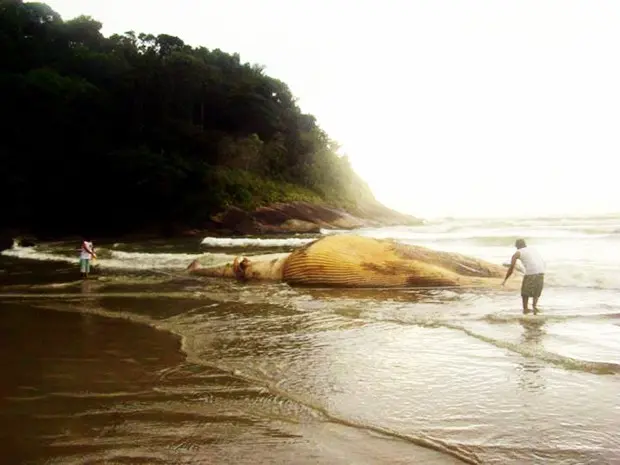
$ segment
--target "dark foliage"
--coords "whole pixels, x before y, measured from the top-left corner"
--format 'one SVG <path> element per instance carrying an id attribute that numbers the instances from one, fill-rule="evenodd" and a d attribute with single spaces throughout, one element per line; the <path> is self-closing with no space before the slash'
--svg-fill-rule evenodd
<path id="1" fill-rule="evenodd" d="M 239 55 L 203 48 L 192 48 L 175 36 L 127 33 L 104 38 L 99 21 L 84 16 L 65 21 L 46 4 L 7 0 L 0 0 L 0 85 L 4 118 L 0 149 L 2 160 L 0 187 L 5 207 L 2 214 L 5 226 L 57 233 L 119 233 L 178 224 L 199 225 L 215 212 L 230 204 L 250 208 L 273 201 L 300 200 L 320 201 L 345 206 L 372 199 L 372 194 L 351 168 L 347 158 L 336 155 L 336 146 L 318 126 L 313 116 L 302 113 L 286 83 L 265 75 L 259 66 L 241 62 Z"/>

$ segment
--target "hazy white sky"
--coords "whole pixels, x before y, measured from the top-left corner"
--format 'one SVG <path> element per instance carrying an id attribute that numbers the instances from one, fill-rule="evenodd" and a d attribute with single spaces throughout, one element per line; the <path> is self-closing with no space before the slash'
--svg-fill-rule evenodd
<path id="1" fill-rule="evenodd" d="M 388 206 L 420 216 L 501 216 L 551 214 L 576 214 L 620 211 L 620 183 L 618 179 L 620 136 L 620 1 L 568 0 L 427 0 L 218 0 L 48 0 L 49 4 L 66 19 L 85 13 L 104 23 L 104 34 L 128 31 L 175 34 L 188 43 L 240 53 L 242 60 L 265 65 L 267 73 L 288 83 L 304 111 L 314 114 L 323 128 L 344 146 L 357 172 L 369 183 L 377 198 Z"/>

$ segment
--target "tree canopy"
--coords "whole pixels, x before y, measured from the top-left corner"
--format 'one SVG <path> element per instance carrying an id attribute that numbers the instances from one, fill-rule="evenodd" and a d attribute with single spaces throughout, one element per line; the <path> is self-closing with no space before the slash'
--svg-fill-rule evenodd
<path id="1" fill-rule="evenodd" d="M 314 116 L 302 112 L 286 83 L 265 74 L 261 66 L 242 62 L 239 55 L 187 45 L 179 37 L 130 32 L 103 37 L 100 22 L 86 15 L 65 21 L 45 3 L 25 3 L 20 0 L 0 0 L 0 81 L 5 119 L 0 147 L 3 158 L 0 183 L 6 209 L 2 212 L 4 224 L 36 230 L 80 233 L 85 231 L 125 232 L 174 222 L 198 226 L 213 213 L 230 205 L 248 208 L 271 202 L 293 200 L 322 201 L 343 207 L 373 197 L 366 184 L 355 174 L 347 158 L 338 155 L 337 146 L 318 125 Z"/>

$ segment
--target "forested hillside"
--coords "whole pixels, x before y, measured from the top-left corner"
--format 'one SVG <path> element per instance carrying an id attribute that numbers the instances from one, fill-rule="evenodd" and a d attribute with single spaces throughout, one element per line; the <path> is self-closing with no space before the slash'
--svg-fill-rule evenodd
<path id="1" fill-rule="evenodd" d="M 347 158 L 336 155 L 337 148 L 311 115 L 302 113 L 286 84 L 265 74 L 260 66 L 242 62 L 238 54 L 187 46 L 180 37 L 129 32 L 104 38 L 98 20 L 84 16 L 65 21 L 46 4 L 7 0 L 0 0 L 0 85 L 4 118 L 0 149 L 2 156 L 0 183 L 4 205 L 2 219 L 6 226 L 61 233 L 125 232 L 176 223 L 199 227 L 211 214 L 231 205 L 247 209 L 279 201 L 303 200 L 347 207 L 375 201 L 367 185 L 354 173 Z"/>

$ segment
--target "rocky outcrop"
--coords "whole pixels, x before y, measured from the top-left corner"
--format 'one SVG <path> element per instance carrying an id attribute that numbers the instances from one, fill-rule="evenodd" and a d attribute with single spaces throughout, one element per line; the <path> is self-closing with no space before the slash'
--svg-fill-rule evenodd
<path id="1" fill-rule="evenodd" d="M 34 236 L 27 234 L 20 234 L 15 231 L 10 230 L 6 231 L 0 231 L 0 251 L 12 248 L 15 243 L 22 247 L 31 247 L 35 245 L 38 241 Z"/>
<path id="2" fill-rule="evenodd" d="M 0 234 L 0 251 L 6 250 L 7 249 L 11 249 L 13 245 L 13 238 L 9 235 Z"/>
<path id="3" fill-rule="evenodd" d="M 213 226 L 224 234 L 250 235 L 304 233 L 318 233 L 321 228 L 328 229 L 342 229 L 349 230 L 364 227 L 371 227 L 401 225 L 420 225 L 422 221 L 414 217 L 397 212 L 377 203 L 368 204 L 361 207 L 356 207 L 350 211 L 323 204 L 313 204 L 305 202 L 292 202 L 290 203 L 279 203 L 257 208 L 256 210 L 249 212 L 236 207 L 231 207 L 225 211 L 212 217 Z"/>
<path id="4" fill-rule="evenodd" d="M 299 201 L 286 203 L 276 203 L 249 211 L 233 206 L 211 217 L 209 221 L 198 224 L 169 223 L 150 225 L 139 230 L 124 234 L 120 233 L 113 234 L 100 231 L 91 235 L 95 239 L 105 237 L 123 238 L 125 240 L 144 240 L 165 237 L 198 237 L 210 234 L 225 236 L 247 236 L 290 234 L 318 234 L 323 229 L 351 230 L 363 227 L 375 227 L 401 225 L 419 225 L 423 223 L 420 219 L 394 211 L 376 202 L 366 202 L 361 206 L 345 209 L 327 205 Z M 14 238 L 23 246 L 33 246 L 38 240 L 29 234 L 20 233 L 16 230 L 0 231 L 0 247 L 12 248 Z M 82 240 L 72 235 L 55 234 L 43 231 L 37 231 L 37 238 L 42 241 L 55 240 Z"/>

